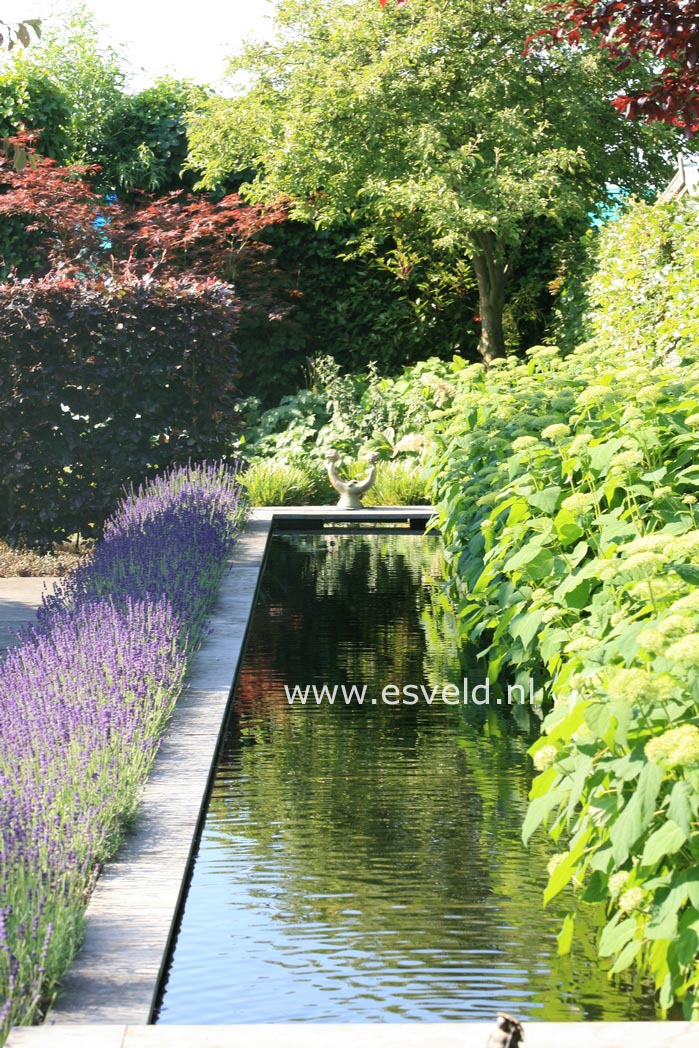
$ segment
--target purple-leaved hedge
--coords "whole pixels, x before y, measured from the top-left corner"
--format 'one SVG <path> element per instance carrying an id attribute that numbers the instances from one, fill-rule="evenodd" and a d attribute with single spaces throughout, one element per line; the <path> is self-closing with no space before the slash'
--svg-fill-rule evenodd
<path id="1" fill-rule="evenodd" d="M 137 807 L 140 790 L 157 750 L 159 738 L 180 692 L 189 654 L 199 645 L 225 564 L 245 514 L 234 470 L 224 466 L 204 465 L 175 468 L 127 496 L 106 525 L 104 536 L 89 559 L 76 568 L 43 603 L 37 625 L 28 630 L 0 664 L 0 1045 L 11 1026 L 38 1021 L 56 994 L 60 979 L 79 945 L 86 902 L 102 862 L 114 852 Z"/>

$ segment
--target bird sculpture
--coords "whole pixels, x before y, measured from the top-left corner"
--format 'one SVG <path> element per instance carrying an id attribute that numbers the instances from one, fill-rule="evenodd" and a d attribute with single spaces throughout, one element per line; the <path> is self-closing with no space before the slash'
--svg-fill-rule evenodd
<path id="1" fill-rule="evenodd" d="M 335 490 L 341 495 L 337 504 L 337 508 L 353 510 L 364 508 L 360 497 L 369 490 L 375 481 L 376 471 L 377 454 L 372 452 L 367 457 L 370 469 L 367 475 L 362 480 L 346 480 L 340 477 L 337 471 L 337 462 L 339 458 L 338 452 L 331 448 L 325 454 L 327 472 L 331 483 Z"/>

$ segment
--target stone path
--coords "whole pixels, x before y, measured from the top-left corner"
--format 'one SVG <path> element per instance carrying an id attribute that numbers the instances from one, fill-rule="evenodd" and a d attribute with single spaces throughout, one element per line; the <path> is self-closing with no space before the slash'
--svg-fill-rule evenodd
<path id="1" fill-rule="evenodd" d="M 12 577 L 0 579 L 0 654 L 16 642 L 16 630 L 24 624 L 32 622 L 35 618 L 36 609 L 40 603 L 43 591 L 52 589 L 56 582 L 55 578 Z"/>
<path id="2" fill-rule="evenodd" d="M 444 1023 L 324 1024 L 298 1023 L 294 1024 L 219 1026 L 125 1026 L 121 1025 L 45 1027 L 15 1029 L 8 1044 L 15 1048 L 484 1048 L 495 1024 Z M 526 1023 L 524 1048 L 696 1048 L 699 1043 L 698 1024 L 677 1022 L 659 1023 L 581 1023 Z"/>

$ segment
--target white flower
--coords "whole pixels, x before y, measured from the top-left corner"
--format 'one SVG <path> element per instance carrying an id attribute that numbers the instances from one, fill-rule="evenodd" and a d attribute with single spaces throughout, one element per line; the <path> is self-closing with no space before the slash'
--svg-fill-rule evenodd
<path id="1" fill-rule="evenodd" d="M 571 455 L 578 455 L 587 451 L 589 445 L 593 438 L 593 434 L 591 433 L 585 432 L 577 435 L 573 440 L 570 446 L 569 451 Z"/>
<path id="2" fill-rule="evenodd" d="M 608 399 L 611 394 L 610 388 L 606 386 L 596 385 L 592 385 L 585 389 L 578 395 L 577 402 L 579 406 L 586 406 L 591 404 L 595 404 Z"/>
<path id="3" fill-rule="evenodd" d="M 583 635 L 575 638 L 566 645 L 564 649 L 564 653 L 569 654 L 591 650 L 598 646 L 599 641 L 589 636 Z"/>
<path id="4" fill-rule="evenodd" d="M 417 433 L 408 433 L 400 439 L 393 449 L 394 454 L 405 452 L 415 452 L 421 450 L 425 445 L 425 439 L 424 435 Z"/>
<path id="5" fill-rule="evenodd" d="M 630 542 L 625 544 L 621 547 L 621 551 L 628 555 L 632 555 L 638 553 L 651 551 L 655 552 L 664 550 L 667 545 L 674 537 L 665 533 L 656 533 L 637 537 Z"/>
<path id="6" fill-rule="evenodd" d="M 667 649 L 666 653 L 667 657 L 677 662 L 684 663 L 695 666 L 699 665 L 699 634 L 693 633 L 685 636 L 677 640 Z"/>
<path id="7" fill-rule="evenodd" d="M 556 747 L 552 745 L 548 745 L 543 747 L 534 754 L 533 759 L 533 763 L 536 770 L 541 772 L 545 770 L 553 764 L 557 758 L 558 752 Z"/>
<path id="8" fill-rule="evenodd" d="M 562 423 L 555 423 L 545 428 L 541 434 L 543 438 L 557 441 L 566 438 L 570 433 L 570 427 Z"/>
<path id="9" fill-rule="evenodd" d="M 621 870 L 611 875 L 608 882 L 608 887 L 611 894 L 616 895 L 627 882 L 630 875 L 628 871 Z"/>
<path id="10" fill-rule="evenodd" d="M 577 516 L 581 516 L 591 512 L 594 507 L 594 498 L 590 493 L 580 492 L 575 492 L 562 501 L 562 507 Z"/>
<path id="11" fill-rule="evenodd" d="M 513 450 L 520 451 L 535 446 L 539 443 L 536 437 L 524 435 L 516 438 L 512 443 Z"/>
<path id="12" fill-rule="evenodd" d="M 649 761 L 657 762 L 661 760 L 665 761 L 670 767 L 699 764 L 699 727 L 694 724 L 685 724 L 677 728 L 670 729 L 647 743 L 644 751 Z"/>
<path id="13" fill-rule="evenodd" d="M 619 907 L 623 912 L 627 913 L 631 912 L 639 907 L 643 901 L 644 896 L 641 887 L 633 887 L 622 894 L 619 900 Z"/>
<path id="14" fill-rule="evenodd" d="M 655 403 L 664 396 L 662 390 L 654 386 L 646 386 L 637 390 L 636 394 L 636 398 L 639 403 Z"/>

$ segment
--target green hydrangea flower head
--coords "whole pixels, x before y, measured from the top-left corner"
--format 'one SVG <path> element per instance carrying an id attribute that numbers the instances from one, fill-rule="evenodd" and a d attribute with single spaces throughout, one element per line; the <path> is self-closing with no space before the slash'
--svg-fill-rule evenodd
<path id="1" fill-rule="evenodd" d="M 653 534 L 640 536 L 625 544 L 620 547 L 620 551 L 626 555 L 631 556 L 638 553 L 649 552 L 660 552 L 664 551 L 669 542 L 673 541 L 673 536 L 661 532 Z"/>
<path id="2" fill-rule="evenodd" d="M 540 442 L 533 436 L 524 435 L 516 438 L 512 443 L 513 450 L 518 451 L 525 450 L 535 446 Z"/>
<path id="3" fill-rule="evenodd" d="M 551 744 L 543 747 L 534 754 L 533 759 L 533 763 L 536 770 L 540 772 L 545 770 L 551 766 L 556 760 L 558 753 L 557 748 Z"/>
<path id="4" fill-rule="evenodd" d="M 699 726 L 692 724 L 685 724 L 677 728 L 670 729 L 647 743 L 644 749 L 647 759 L 656 763 L 666 763 L 669 767 L 692 766 L 699 764 Z"/>
<path id="5" fill-rule="evenodd" d="M 593 434 L 588 432 L 577 434 L 570 446 L 569 451 L 571 455 L 579 455 L 587 451 L 589 445 L 593 438 Z"/>
<path id="6" fill-rule="evenodd" d="M 635 702 L 642 698 L 650 698 L 653 694 L 654 683 L 652 675 L 645 670 L 634 668 L 627 669 L 623 668 L 617 670 L 610 679 L 607 688 L 609 695 L 613 698 L 629 702 Z"/>
<path id="7" fill-rule="evenodd" d="M 542 437 L 548 440 L 552 440 L 556 441 L 564 439 L 570 434 L 570 430 L 569 426 L 563 423 L 555 423 L 548 426 L 542 431 Z"/>
<path id="8" fill-rule="evenodd" d="M 591 512 L 594 507 L 594 499 L 592 494 L 584 492 L 575 492 L 562 501 L 561 506 L 576 516 L 583 516 Z"/>
<path id="9" fill-rule="evenodd" d="M 674 661 L 692 666 L 699 666 L 699 634 L 695 633 L 691 633 L 684 636 L 677 640 L 669 646 L 666 652 L 667 657 Z"/>
<path id="10" fill-rule="evenodd" d="M 672 539 L 668 544 L 666 548 L 668 555 L 675 559 L 680 559 L 686 557 L 691 557 L 699 553 L 699 530 L 695 529 Z"/>
<path id="11" fill-rule="evenodd" d="M 632 887 L 623 893 L 619 899 L 619 907 L 624 913 L 629 913 L 639 908 L 643 901 L 644 895 L 643 890 L 639 887 Z"/>
<path id="12" fill-rule="evenodd" d="M 628 881 L 630 875 L 629 871 L 625 871 L 621 870 L 616 872 L 609 877 L 608 886 L 610 894 L 617 895 Z"/>

